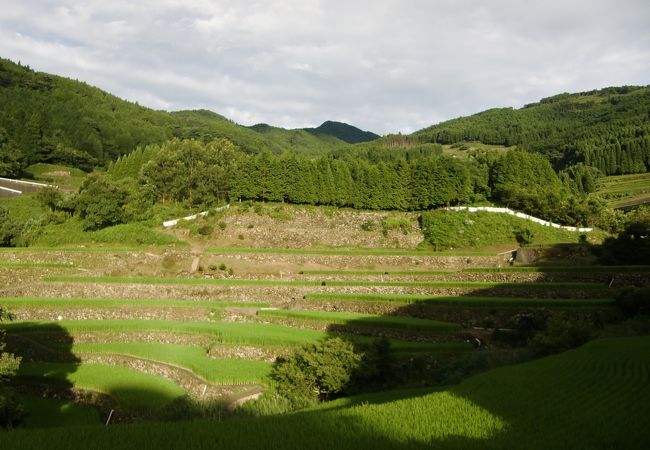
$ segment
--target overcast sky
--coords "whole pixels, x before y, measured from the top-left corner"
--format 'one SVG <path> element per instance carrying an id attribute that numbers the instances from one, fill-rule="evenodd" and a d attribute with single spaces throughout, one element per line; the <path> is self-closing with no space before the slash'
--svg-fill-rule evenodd
<path id="1" fill-rule="evenodd" d="M 493 107 L 510 106 L 519 107 L 549 95 L 625 84 L 650 85 L 650 0 L 360 0 L 83 0 L 0 0 L 0 56 L 27 64 L 34 69 L 82 80 L 116 95 L 156 109 L 210 109 L 246 126 L 262 122 L 289 128 L 315 126 L 326 120 L 339 120 L 382 134 L 413 131 L 438 122 Z"/>

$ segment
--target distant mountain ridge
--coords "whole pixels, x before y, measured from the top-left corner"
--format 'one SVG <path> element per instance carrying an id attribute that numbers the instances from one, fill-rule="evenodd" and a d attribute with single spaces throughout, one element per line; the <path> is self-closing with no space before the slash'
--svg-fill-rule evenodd
<path id="1" fill-rule="evenodd" d="M 558 170 L 578 163 L 594 166 L 607 175 L 645 172 L 650 170 L 650 86 L 613 87 L 574 94 L 565 93 L 546 98 L 519 109 L 507 108 L 492 109 L 437 124 L 409 135 L 390 135 L 383 137 L 341 122 L 327 121 L 318 127 L 288 130 L 263 124 L 246 127 L 208 110 L 167 112 L 154 110 L 122 99 L 82 82 L 33 70 L 0 57 L 0 167 L 15 166 L 18 154 L 29 164 L 37 162 L 56 162 L 88 170 L 107 163 L 142 146 L 161 143 L 172 138 L 192 138 L 206 142 L 215 138 L 228 138 L 247 153 L 271 152 L 277 154 L 287 151 L 312 158 L 332 154 L 341 157 L 352 154 L 374 161 L 442 153 L 442 145 L 472 142 L 494 145 L 514 146 L 543 154 Z"/>
<path id="2" fill-rule="evenodd" d="M 320 135 L 330 135 L 348 143 L 353 144 L 372 141 L 380 138 L 380 136 L 371 132 L 362 130 L 349 124 L 333 121 L 327 121 L 316 128 L 305 128 L 304 130 L 317 136 Z"/>
<path id="3" fill-rule="evenodd" d="M 246 152 L 253 153 L 268 151 L 278 154 L 287 151 L 311 157 L 323 155 L 350 145 L 347 141 L 326 133 L 313 133 L 302 130 L 289 130 L 273 127 L 244 127 L 215 112 L 203 110 L 169 112 L 150 109 L 122 99 L 82 82 L 46 73 L 36 72 L 28 67 L 0 58 L 0 152 L 23 154 L 29 164 L 37 162 L 58 162 L 87 169 L 115 160 L 121 155 L 129 153 L 139 146 L 161 143 L 174 137 L 199 139 L 205 141 L 221 137 L 228 138 Z M 346 125 L 348 132 L 344 136 L 351 136 L 359 129 Z"/>

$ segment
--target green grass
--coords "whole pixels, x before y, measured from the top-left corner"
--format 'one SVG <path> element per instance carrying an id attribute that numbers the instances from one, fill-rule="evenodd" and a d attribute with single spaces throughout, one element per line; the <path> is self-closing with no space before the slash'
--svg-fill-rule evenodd
<path id="1" fill-rule="evenodd" d="M 24 223 L 31 219 L 38 219 L 47 214 L 49 210 L 40 204 L 33 195 L 20 195 L 20 196 L 9 198 L 0 198 L 0 204 L 8 209 L 11 219 L 20 223 Z"/>
<path id="2" fill-rule="evenodd" d="M 308 329 L 300 329 L 274 324 L 218 322 L 191 322 L 148 320 L 62 320 L 60 321 L 20 321 L 0 323 L 0 330 L 5 329 L 9 335 L 16 334 L 48 337 L 68 334 L 73 336 L 77 333 L 111 333 L 164 332 L 172 334 L 200 334 L 214 337 L 215 345 L 247 345 L 263 347 L 277 347 L 298 346 L 308 342 L 315 342 L 333 334 L 328 332 Z M 391 340 L 393 349 L 400 352 L 424 352 L 441 350 L 434 344 L 423 342 L 414 342 Z M 349 339 L 362 343 L 369 343 L 372 339 L 361 336 L 348 336 Z"/>
<path id="3" fill-rule="evenodd" d="M 140 223 L 131 223 L 112 226 L 96 231 L 84 231 L 81 222 L 75 218 L 73 218 L 60 225 L 49 225 L 45 226 L 34 243 L 34 246 L 52 247 L 83 244 L 117 244 L 121 246 L 145 245 L 152 246 L 164 246 L 175 245 L 186 246 L 187 244 L 177 239 L 176 237 Z"/>
<path id="4" fill-rule="evenodd" d="M 415 250 L 374 248 L 329 249 L 304 249 L 270 248 L 225 247 L 209 248 L 205 252 L 217 254 L 255 253 L 315 255 L 323 255 L 376 256 L 495 256 L 495 253 L 470 251 L 465 252 L 445 251 L 436 252 Z"/>
<path id="5" fill-rule="evenodd" d="M 310 301 L 349 301 L 392 302 L 408 304 L 415 303 L 423 303 L 433 305 L 438 305 L 472 307 L 597 307 L 606 307 L 615 305 L 614 299 L 561 299 L 539 298 L 498 297 L 482 296 L 438 296 L 411 294 L 367 294 L 345 293 L 307 293 L 303 299 Z"/>
<path id="6" fill-rule="evenodd" d="M 94 390 L 114 397 L 122 407 L 128 410 L 141 413 L 160 409 L 174 399 L 184 395 L 184 391 L 174 383 L 165 379 L 122 367 L 96 364 L 48 363 L 28 363 L 21 364 L 18 374 L 19 378 L 34 380 L 45 380 L 49 383 L 64 385 L 70 384 L 78 388 Z"/>
<path id="7" fill-rule="evenodd" d="M 74 189 L 75 190 L 80 186 L 86 176 L 86 173 L 79 169 L 60 165 L 38 163 L 28 166 L 25 170 L 26 173 L 39 182 L 55 184 L 60 188 Z M 70 175 L 65 175 L 62 173 L 57 174 L 56 172 L 66 172 Z"/>
<path id="8" fill-rule="evenodd" d="M 221 308 L 242 306 L 251 307 L 267 307 L 271 304 L 259 302 L 250 303 L 231 301 L 205 301 L 183 300 L 128 300 L 116 299 L 60 298 L 22 297 L 5 297 L 0 299 L 0 305 L 10 308 L 89 308 L 96 309 L 129 307 L 148 308 L 169 307 L 174 308 Z"/>
<path id="9" fill-rule="evenodd" d="M 399 316 L 382 316 L 369 314 L 342 312 L 308 311 L 278 310 L 259 310 L 256 315 L 264 317 L 274 317 L 325 322 L 333 324 L 365 327 L 382 328 L 392 328 L 443 333 L 452 333 L 462 331 L 462 326 L 453 323 Z"/>
<path id="10" fill-rule="evenodd" d="M 143 246 L 107 246 L 95 243 L 90 246 L 82 244 L 58 247 L 54 246 L 43 246 L 17 247 L 0 247 L 0 252 L 11 253 L 27 253 L 31 254 L 50 253 L 78 253 L 99 254 L 122 253 L 126 253 L 146 251 L 156 251 L 157 247 Z"/>
<path id="11" fill-rule="evenodd" d="M 486 282 L 470 282 L 460 281 L 456 282 L 440 281 L 385 281 L 363 280 L 331 280 L 323 281 L 301 280 L 270 280 L 248 279 L 219 279 L 185 278 L 123 277 L 99 276 L 71 276 L 56 275 L 43 277 L 44 281 L 57 282 L 102 283 L 164 284 L 189 285 L 214 285 L 237 286 L 329 286 L 348 287 L 371 286 L 435 288 L 457 288 L 480 289 L 496 288 L 519 289 L 601 289 L 607 287 L 601 283 L 548 282 L 512 283 Z"/>
<path id="12" fill-rule="evenodd" d="M 500 213 L 437 210 L 423 214 L 422 227 L 426 239 L 435 249 L 462 248 L 482 248 L 491 246 L 511 244 L 515 248 L 518 244 L 515 237 L 515 231 L 527 229 L 531 231 L 533 236 L 532 243 L 537 244 L 562 243 L 577 243 L 580 233 L 544 226 L 528 220 Z"/>
<path id="13" fill-rule="evenodd" d="M 66 427 L 74 426 L 99 424 L 101 422 L 98 410 L 90 406 L 74 402 L 49 398 L 43 398 L 33 395 L 20 395 L 19 399 L 27 414 L 23 424 L 27 428 Z"/>
<path id="14" fill-rule="evenodd" d="M 287 415 L 219 422 L 150 423 L 108 428 L 102 426 L 68 429 L 15 431 L 0 434 L 0 447 L 7 449 L 40 449 L 46 441 L 50 450 L 73 448 L 118 449 L 218 448 L 239 449 L 266 448 L 271 441 L 274 449 L 387 449 L 406 450 L 427 448 L 446 449 L 520 449 L 535 450 L 560 449 L 646 449 L 650 436 L 647 420 L 650 413 L 650 336 L 595 341 L 573 351 L 523 364 L 496 369 L 470 378 L 448 389 L 398 391 L 335 401 L 311 410 Z"/>
<path id="15" fill-rule="evenodd" d="M 271 364 L 264 361 L 258 361 L 235 359 L 213 359 L 207 357 L 205 349 L 192 346 L 173 344 L 135 343 L 87 343 L 85 344 L 75 344 L 72 349 L 73 353 L 105 353 L 125 355 L 164 363 L 187 369 L 204 379 L 215 384 L 236 384 L 259 383 L 270 372 Z"/>

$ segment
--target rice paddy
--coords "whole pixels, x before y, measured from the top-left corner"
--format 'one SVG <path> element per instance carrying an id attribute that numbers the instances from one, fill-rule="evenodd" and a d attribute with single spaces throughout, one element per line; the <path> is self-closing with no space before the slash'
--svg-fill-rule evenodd
<path id="1" fill-rule="evenodd" d="M 571 353 L 484 373 L 453 387 L 421 388 L 337 400 L 321 407 L 289 415 L 227 421 L 166 423 L 146 422 L 157 413 L 209 392 L 225 392 L 215 400 L 230 403 L 232 394 L 268 384 L 273 358 L 289 354 L 299 346 L 337 335 L 365 349 L 380 336 L 388 336 L 394 359 L 405 366 L 421 357 L 443 364 L 450 359 L 489 357 L 502 349 L 475 348 L 471 337 L 487 331 L 474 327 L 472 316 L 487 311 L 508 317 L 532 311 L 607 314 L 614 309 L 613 291 L 597 277 L 585 278 L 516 277 L 514 273 L 629 274 L 641 279 L 649 267 L 553 266 L 488 266 L 490 259 L 482 258 L 469 265 L 468 258 L 496 256 L 488 252 L 431 252 L 401 249 L 312 248 L 308 249 L 212 247 L 197 262 L 209 270 L 197 270 L 189 250 L 94 246 L 14 249 L 11 258 L 0 263 L 1 273 L 27 278 L 1 292 L 0 306 L 20 313 L 21 320 L 0 324 L 11 344 L 24 344 L 25 356 L 17 381 L 29 392 L 22 397 L 32 414 L 26 424 L 31 429 L 0 433 L 1 448 L 38 448 L 45 438 L 49 449 L 91 446 L 101 448 L 215 448 L 259 448 L 273 441 L 274 448 L 554 448 L 597 443 L 589 427 L 603 427 L 605 417 L 625 432 L 612 433 L 618 444 L 644 438 L 643 431 L 633 429 L 638 420 L 625 421 L 621 402 L 631 403 L 631 414 L 648 414 L 647 406 L 630 398 L 633 389 L 645 399 L 650 363 L 644 355 L 648 340 L 597 341 Z M 105 395 L 115 403 L 109 409 L 32 393 L 29 386 L 48 386 L 53 391 L 69 389 Z M 92 426 L 104 422 L 111 408 L 116 421 L 135 422 L 129 425 Z M 235 276 L 217 267 L 222 263 L 234 267 Z M 626 379 L 630 388 L 608 390 Z M 136 260 L 158 265 L 150 269 L 137 266 Z M 160 310 L 171 311 L 172 320 L 160 318 Z M 390 256 L 413 256 L 418 262 L 395 259 Z M 600 390 L 606 390 L 608 395 L 593 401 Z"/>

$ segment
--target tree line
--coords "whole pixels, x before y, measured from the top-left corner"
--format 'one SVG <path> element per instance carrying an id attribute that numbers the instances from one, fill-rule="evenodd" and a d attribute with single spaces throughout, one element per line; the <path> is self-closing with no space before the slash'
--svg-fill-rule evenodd
<path id="1" fill-rule="evenodd" d="M 173 139 L 164 144 L 141 148 L 119 159 L 109 167 L 108 173 L 113 181 L 130 179 L 137 183 L 139 192 L 148 192 L 152 202 L 183 202 L 193 205 L 208 205 L 228 201 L 266 201 L 379 210 L 422 210 L 490 200 L 538 216 L 563 223 L 583 223 L 596 206 L 586 200 L 586 194 L 595 188 L 595 178 L 598 174 L 591 168 L 579 165 L 558 175 L 547 160 L 538 154 L 522 151 L 511 151 L 501 155 L 487 154 L 482 157 L 463 160 L 436 153 L 422 155 L 416 158 L 378 159 L 374 163 L 365 158 L 349 155 L 308 158 L 289 153 L 278 155 L 268 152 L 249 154 L 240 151 L 229 140 L 219 139 L 204 145 L 201 141 Z"/>

